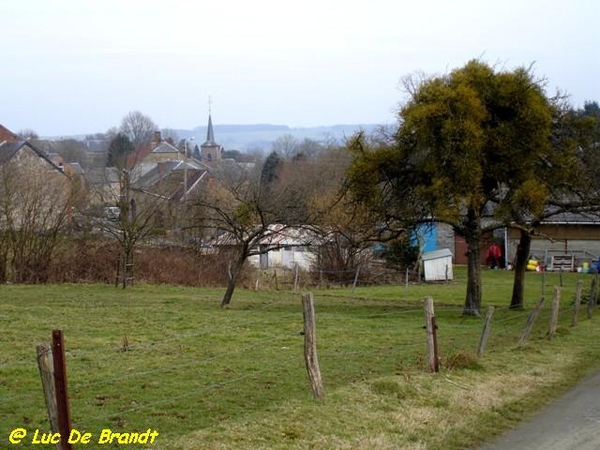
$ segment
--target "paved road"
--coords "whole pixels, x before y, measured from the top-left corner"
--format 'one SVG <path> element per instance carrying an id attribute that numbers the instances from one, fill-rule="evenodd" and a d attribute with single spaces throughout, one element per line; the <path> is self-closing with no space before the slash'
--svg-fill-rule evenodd
<path id="1" fill-rule="evenodd" d="M 600 371 L 586 378 L 554 403 L 543 409 L 528 421 L 524 422 L 514 429 L 501 436 L 495 441 L 484 446 L 479 450 L 600 450 Z"/>

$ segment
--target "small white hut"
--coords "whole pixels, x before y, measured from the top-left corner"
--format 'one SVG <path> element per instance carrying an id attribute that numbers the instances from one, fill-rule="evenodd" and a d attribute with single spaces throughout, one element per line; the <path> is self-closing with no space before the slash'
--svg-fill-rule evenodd
<path id="1" fill-rule="evenodd" d="M 438 250 L 422 253 L 423 270 L 425 281 L 444 281 L 453 279 L 452 258 L 452 253 L 450 249 L 445 248 Z"/>

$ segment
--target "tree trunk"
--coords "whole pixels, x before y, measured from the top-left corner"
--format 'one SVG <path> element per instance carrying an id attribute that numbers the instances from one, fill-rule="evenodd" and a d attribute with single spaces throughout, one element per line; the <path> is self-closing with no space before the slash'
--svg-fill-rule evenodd
<path id="1" fill-rule="evenodd" d="M 122 281 L 122 288 L 125 289 L 130 282 L 132 278 L 133 268 L 132 264 L 134 247 L 131 243 L 125 243 L 122 249 L 123 251 L 123 257 L 121 269 L 123 278 Z"/>
<path id="2" fill-rule="evenodd" d="M 466 228 L 470 231 L 464 234 L 467 246 L 468 272 L 467 287 L 466 296 L 463 314 L 478 317 L 480 316 L 481 302 L 481 252 L 480 248 L 481 234 L 480 218 L 475 211 L 469 209 L 468 216 L 468 224 Z"/>
<path id="3" fill-rule="evenodd" d="M 123 255 L 121 271 L 123 277 L 122 280 L 122 289 L 126 289 L 127 283 L 127 261 L 129 256 L 128 255 L 128 250 L 125 249 Z"/>
<path id="4" fill-rule="evenodd" d="M 514 269 L 514 277 L 512 297 L 510 305 L 510 309 L 522 309 L 524 306 L 524 291 L 526 267 L 530 252 L 531 242 L 531 236 L 529 232 L 525 230 L 520 230 L 520 239 L 517 247 L 516 258 Z"/>
<path id="5" fill-rule="evenodd" d="M 230 304 L 235 288 L 247 256 L 245 254 L 239 258 L 231 269 L 231 273 L 228 277 L 227 288 L 220 305 L 224 307 Z"/>

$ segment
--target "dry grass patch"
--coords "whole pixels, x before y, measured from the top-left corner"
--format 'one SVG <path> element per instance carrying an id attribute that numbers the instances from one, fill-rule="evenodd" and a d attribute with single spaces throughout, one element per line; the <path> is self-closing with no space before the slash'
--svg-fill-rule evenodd
<path id="1" fill-rule="evenodd" d="M 533 404 L 545 403 L 559 388 L 561 381 L 579 362 L 564 352 L 552 357 L 542 358 L 522 371 L 516 371 L 514 362 L 503 370 L 492 373 L 488 370 L 498 363 L 487 365 L 484 361 L 479 363 L 484 370 L 444 370 L 438 374 L 414 373 L 383 377 L 367 382 L 362 382 L 330 392 L 323 402 L 304 401 L 286 402 L 266 414 L 251 415 L 240 421 L 225 421 L 215 428 L 200 430 L 175 441 L 168 449 L 196 450 L 203 449 L 279 449 L 286 450 L 315 449 L 405 449 L 412 450 L 435 449 L 459 449 L 468 444 L 473 444 L 490 435 L 490 429 L 500 431 L 529 410 L 521 403 L 530 395 Z"/>

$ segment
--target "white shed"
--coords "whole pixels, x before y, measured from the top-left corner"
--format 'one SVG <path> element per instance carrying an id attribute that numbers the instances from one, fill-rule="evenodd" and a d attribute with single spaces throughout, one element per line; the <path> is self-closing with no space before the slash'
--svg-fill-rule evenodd
<path id="1" fill-rule="evenodd" d="M 444 281 L 453 279 L 452 260 L 452 253 L 450 249 L 445 248 L 438 250 L 423 253 L 422 257 L 423 265 L 423 270 L 425 281 Z"/>

